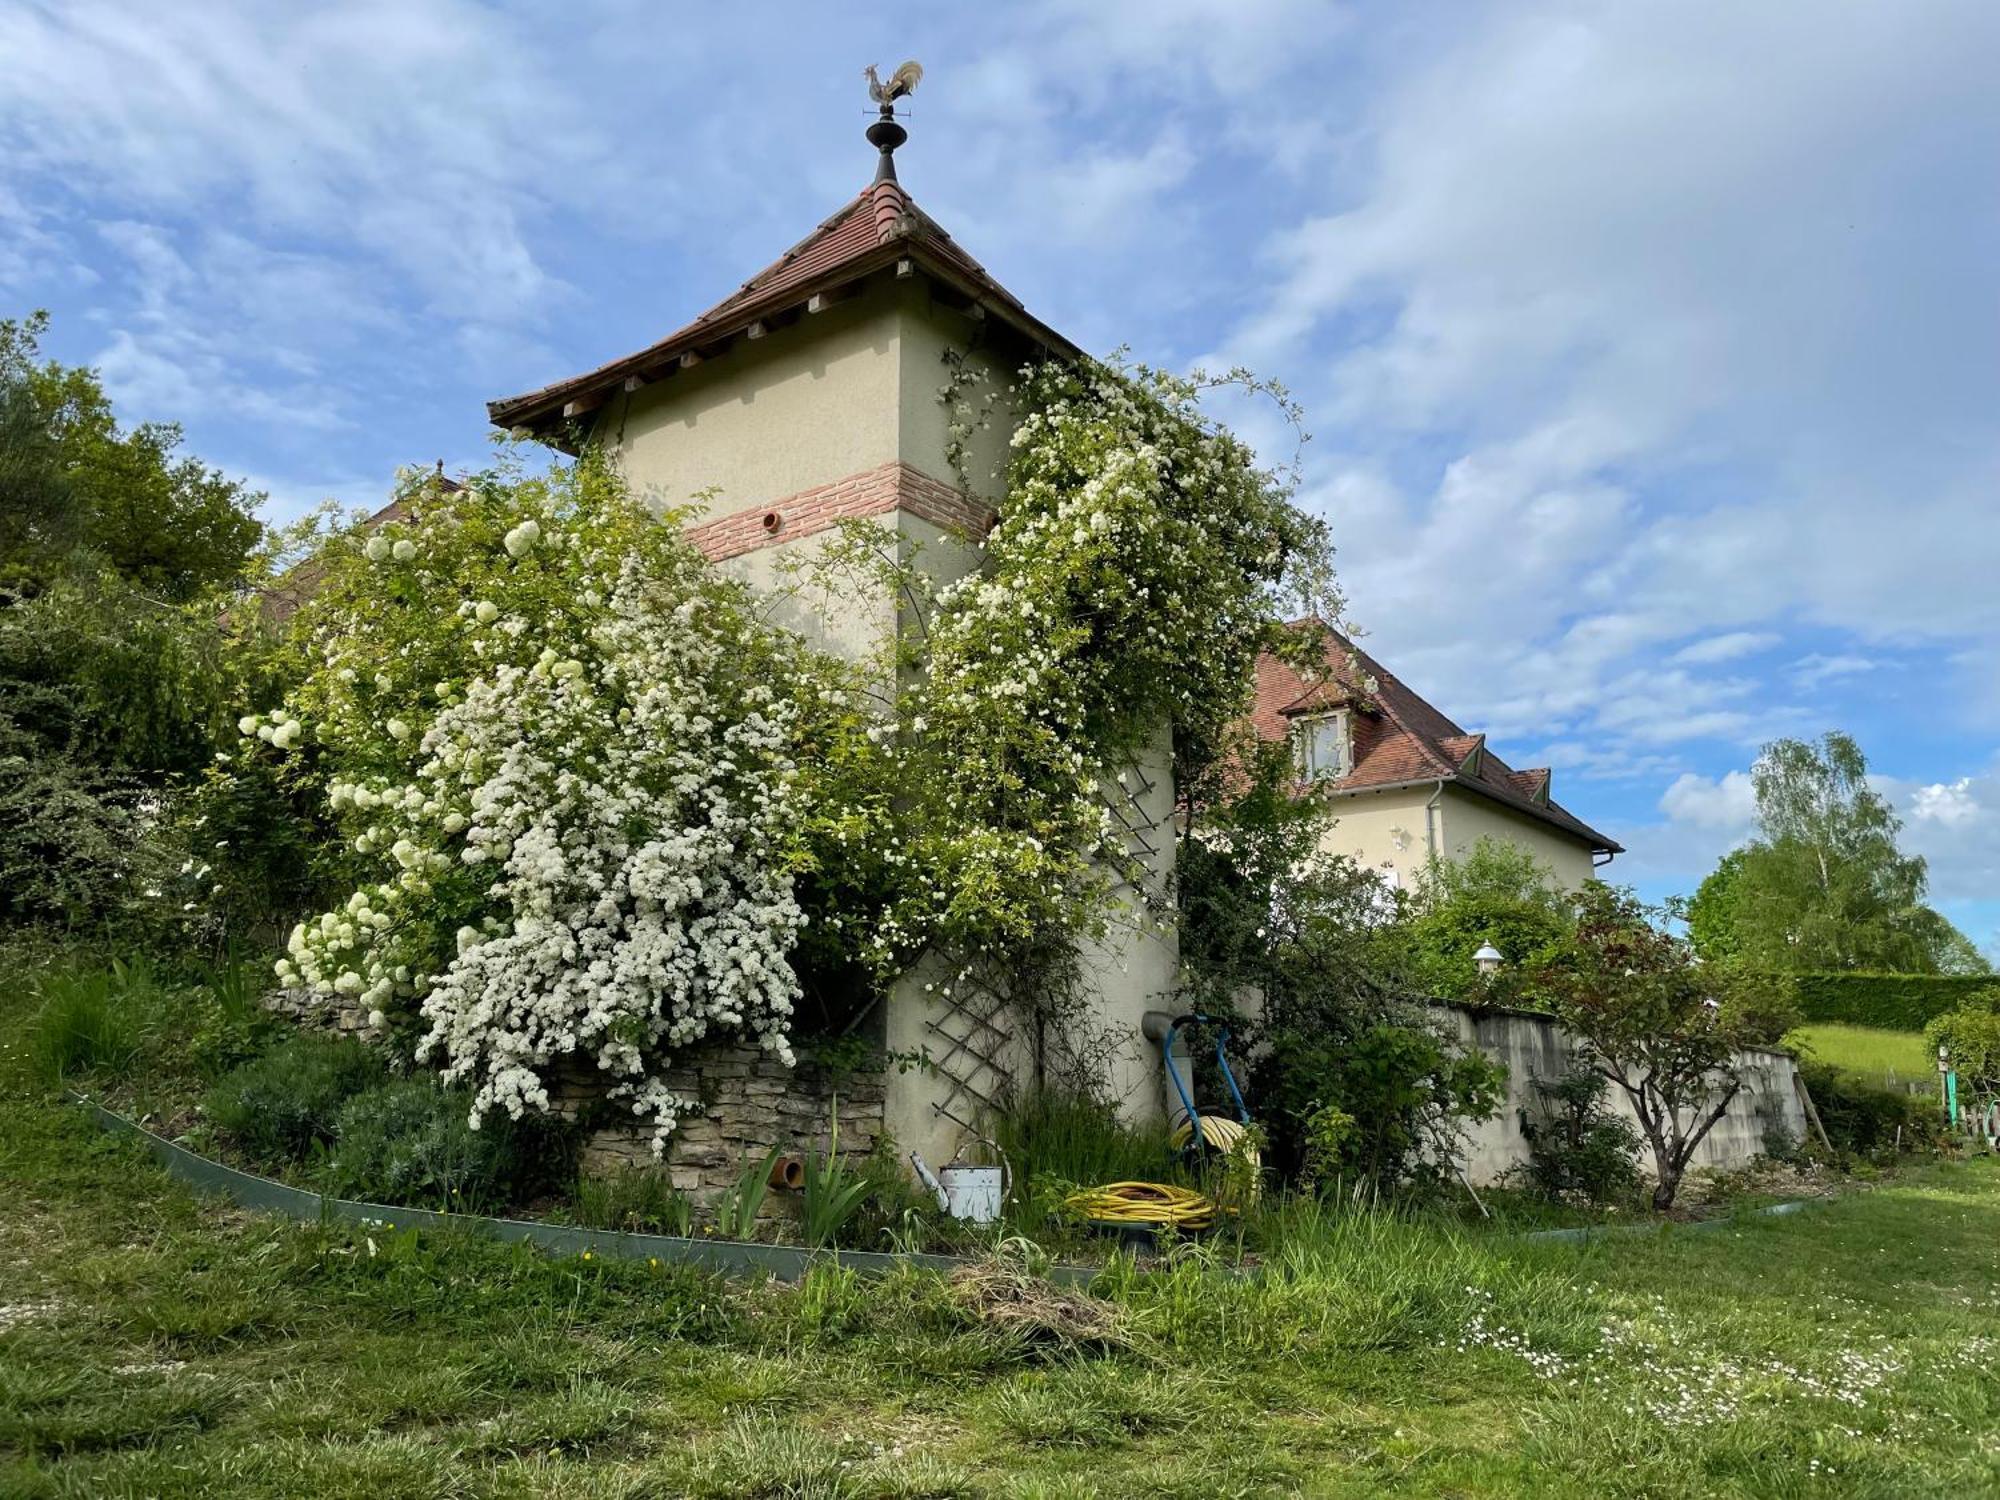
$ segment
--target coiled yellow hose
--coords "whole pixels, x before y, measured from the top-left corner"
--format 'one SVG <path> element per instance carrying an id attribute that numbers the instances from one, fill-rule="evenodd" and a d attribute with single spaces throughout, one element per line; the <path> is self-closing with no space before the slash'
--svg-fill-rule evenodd
<path id="1" fill-rule="evenodd" d="M 1172 1184 L 1127 1181 L 1103 1185 L 1074 1193 L 1064 1200 L 1065 1209 L 1095 1223 L 1164 1226 L 1193 1231 L 1212 1228 L 1218 1212 L 1216 1204 L 1203 1194 Z M 1197 1116 L 1204 1143 L 1225 1156 L 1236 1150 L 1247 1132 L 1244 1124 L 1224 1116 Z M 1186 1147 L 1192 1136 L 1190 1124 L 1184 1117 L 1170 1138 L 1176 1148 Z M 1246 1154 L 1253 1170 L 1261 1163 L 1260 1154 L 1253 1147 Z"/>

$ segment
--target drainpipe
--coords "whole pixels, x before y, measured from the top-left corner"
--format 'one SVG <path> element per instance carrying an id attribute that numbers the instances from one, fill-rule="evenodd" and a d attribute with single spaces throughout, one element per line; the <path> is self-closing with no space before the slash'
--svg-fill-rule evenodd
<path id="1" fill-rule="evenodd" d="M 1447 783 L 1445 779 L 1439 779 L 1431 796 L 1425 805 L 1426 836 L 1429 859 L 1434 863 L 1440 859 L 1439 840 L 1436 815 Z"/>

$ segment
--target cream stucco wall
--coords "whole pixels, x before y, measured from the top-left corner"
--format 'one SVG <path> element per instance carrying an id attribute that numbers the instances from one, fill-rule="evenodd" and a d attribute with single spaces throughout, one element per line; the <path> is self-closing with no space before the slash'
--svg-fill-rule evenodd
<path id="1" fill-rule="evenodd" d="M 1566 888 L 1578 888 L 1593 877 L 1593 853 L 1583 842 L 1569 837 L 1548 825 L 1479 795 L 1448 786 L 1442 806 L 1442 854 L 1446 859 L 1463 859 L 1482 838 L 1492 837 L 1528 851 L 1553 870 L 1556 880 Z"/>
<path id="2" fill-rule="evenodd" d="M 615 394 L 598 415 L 592 437 L 613 455 L 635 493 L 657 505 L 687 505 L 701 491 L 716 491 L 689 520 L 747 509 L 894 460 L 900 456 L 901 371 L 899 298 L 890 287 L 880 286 L 754 341 L 739 340 L 720 356 L 661 379 L 633 394 Z"/>
<path id="3" fill-rule="evenodd" d="M 1439 858 L 1462 860 L 1483 837 L 1492 837 L 1526 850 L 1552 869 L 1558 882 L 1573 889 L 1592 877 L 1592 855 L 1589 848 L 1546 824 L 1511 811 L 1484 796 L 1447 784 L 1439 796 L 1435 782 L 1413 787 L 1338 796 L 1331 803 L 1333 822 L 1320 842 L 1323 850 L 1347 855 L 1406 890 L 1416 882 L 1429 858 L 1434 837 Z"/>

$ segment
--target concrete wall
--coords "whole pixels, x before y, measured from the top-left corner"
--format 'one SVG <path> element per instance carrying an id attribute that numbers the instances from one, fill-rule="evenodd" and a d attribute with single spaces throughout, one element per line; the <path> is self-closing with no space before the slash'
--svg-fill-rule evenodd
<path id="1" fill-rule="evenodd" d="M 1490 1183 L 1529 1159 L 1529 1150 L 1520 1126 L 1523 1113 L 1537 1109 L 1534 1081 L 1559 1079 L 1578 1049 L 1576 1039 L 1548 1018 L 1523 1013 L 1441 1005 L 1437 1008 L 1457 1027 L 1461 1040 L 1507 1066 L 1509 1074 L 1505 1101 L 1496 1119 L 1471 1128 L 1461 1162 L 1474 1184 Z M 1738 1053 L 1736 1063 L 1746 1081 L 1729 1108 L 1696 1150 L 1692 1167 L 1736 1167 L 1763 1153 L 1766 1128 L 1779 1125 L 1796 1141 L 1805 1139 L 1806 1122 L 1794 1083 L 1795 1064 L 1786 1054 L 1760 1049 Z M 1607 1090 L 1606 1103 L 1638 1127 L 1623 1091 L 1613 1085 Z M 1640 1167 L 1650 1171 L 1650 1153 L 1641 1151 Z"/>

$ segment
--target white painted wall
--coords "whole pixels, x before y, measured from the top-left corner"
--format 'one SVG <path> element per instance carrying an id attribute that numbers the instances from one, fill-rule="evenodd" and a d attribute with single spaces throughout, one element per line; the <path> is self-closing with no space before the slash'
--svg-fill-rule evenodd
<path id="1" fill-rule="evenodd" d="M 1491 837 L 1527 850 L 1543 863 L 1551 867 L 1559 884 L 1573 890 L 1593 878 L 1593 853 L 1586 844 L 1541 821 L 1512 810 L 1481 795 L 1448 785 L 1442 805 L 1441 836 L 1443 857 L 1456 860 L 1466 857 L 1483 837 Z"/>

